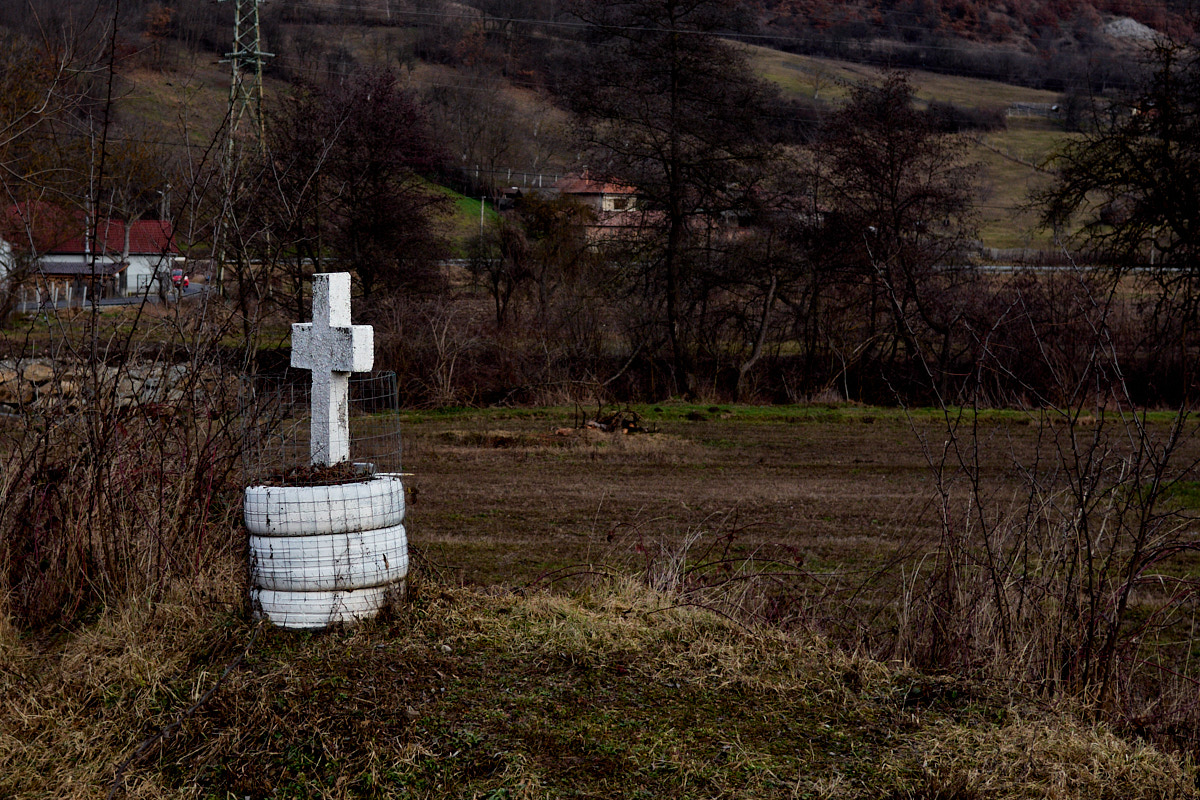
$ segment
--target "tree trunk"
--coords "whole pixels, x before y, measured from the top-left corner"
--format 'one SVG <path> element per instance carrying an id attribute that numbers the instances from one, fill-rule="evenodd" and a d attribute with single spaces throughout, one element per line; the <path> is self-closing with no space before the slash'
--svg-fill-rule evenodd
<path id="1" fill-rule="evenodd" d="M 774 305 L 777 288 L 777 276 L 772 274 L 767 294 L 764 300 L 755 341 L 751 355 L 739 366 L 737 381 L 735 387 L 735 402 L 741 402 L 745 377 L 748 373 L 760 359 L 764 348 L 770 315 Z"/>

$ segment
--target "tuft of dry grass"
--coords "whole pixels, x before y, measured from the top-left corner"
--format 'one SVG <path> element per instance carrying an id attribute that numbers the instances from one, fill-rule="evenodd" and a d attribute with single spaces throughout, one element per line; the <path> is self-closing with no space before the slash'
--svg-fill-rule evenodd
<path id="1" fill-rule="evenodd" d="M 994 728 L 939 726 L 926 734 L 921 767 L 935 775 L 959 775 L 978 797 L 1035 797 L 1050 800 L 1073 797 L 1116 798 L 1139 796 L 1169 799 L 1195 796 L 1195 785 L 1188 786 L 1187 772 L 1178 762 L 1162 760 L 1160 752 L 1141 741 L 1123 739 L 1101 724 L 1089 724 L 1070 712 L 1061 712 L 1050 717 L 1042 712 L 1026 719 L 1014 711 L 1010 723 Z"/>

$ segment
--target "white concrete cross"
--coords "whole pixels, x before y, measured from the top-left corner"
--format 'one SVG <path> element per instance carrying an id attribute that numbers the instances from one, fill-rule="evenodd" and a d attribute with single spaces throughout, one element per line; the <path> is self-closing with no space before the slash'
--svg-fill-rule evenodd
<path id="1" fill-rule="evenodd" d="M 350 373 L 371 370 L 373 363 L 373 328 L 367 325 L 351 325 L 350 273 L 318 273 L 313 275 L 313 323 L 293 323 L 291 366 L 312 370 L 311 414 L 311 460 L 314 465 L 332 465 L 349 459 L 349 410 L 348 381 Z"/>

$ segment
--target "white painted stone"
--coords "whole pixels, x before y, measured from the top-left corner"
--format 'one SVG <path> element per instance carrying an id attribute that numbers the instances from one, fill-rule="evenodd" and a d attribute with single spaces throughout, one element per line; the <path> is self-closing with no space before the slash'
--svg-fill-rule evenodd
<path id="1" fill-rule="evenodd" d="M 349 459 L 349 403 L 348 380 L 351 373 L 369 371 L 373 364 L 373 331 L 370 325 L 351 325 L 350 273 L 319 273 L 313 275 L 313 322 L 292 324 L 292 367 L 312 370 L 311 419 L 311 460 L 314 465 L 332 465 Z"/>

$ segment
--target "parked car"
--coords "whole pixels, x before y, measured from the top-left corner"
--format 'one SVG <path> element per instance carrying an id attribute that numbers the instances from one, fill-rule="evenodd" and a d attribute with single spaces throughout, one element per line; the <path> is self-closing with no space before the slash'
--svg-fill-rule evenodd
<path id="1" fill-rule="evenodd" d="M 188 288 L 190 282 L 188 276 L 180 269 L 176 268 L 171 270 L 171 278 L 172 284 L 176 289 L 185 290 Z"/>

